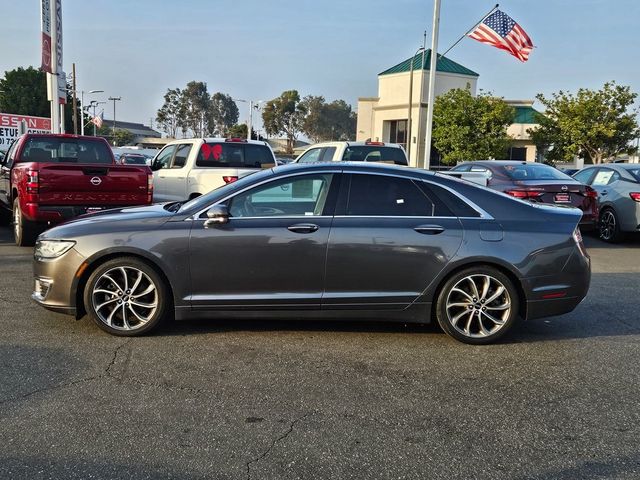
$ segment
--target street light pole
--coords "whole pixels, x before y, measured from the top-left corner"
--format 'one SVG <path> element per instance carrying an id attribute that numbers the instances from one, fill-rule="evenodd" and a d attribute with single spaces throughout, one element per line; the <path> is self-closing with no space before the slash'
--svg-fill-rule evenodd
<path id="1" fill-rule="evenodd" d="M 83 89 L 81 92 L 81 107 L 83 111 L 85 110 L 84 99 L 84 95 L 85 91 Z M 85 130 L 85 124 L 83 116 L 81 114 L 81 135 L 85 134 L 84 128 Z M 102 90 L 91 90 L 86 93 L 91 94 L 100 93 L 104 93 L 104 91 Z M 95 105 L 94 107 L 94 118 L 95 116 Z M 94 137 L 95 135 L 95 125 L 94 127 Z M 90 105 L 90 107 L 93 103 L 93 100 Z"/>
<path id="2" fill-rule="evenodd" d="M 108 99 L 109 101 L 113 101 L 113 140 L 115 146 L 116 121 L 116 101 L 120 101 L 122 97 L 109 97 Z"/>

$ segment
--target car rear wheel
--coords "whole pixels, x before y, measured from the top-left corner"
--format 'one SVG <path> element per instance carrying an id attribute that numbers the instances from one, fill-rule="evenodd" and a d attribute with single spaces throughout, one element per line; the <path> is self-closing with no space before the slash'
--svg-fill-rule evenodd
<path id="1" fill-rule="evenodd" d="M 38 233 L 37 224 L 24 218 L 23 216 L 18 198 L 16 198 L 13 203 L 13 213 L 14 235 L 15 242 L 17 246 L 34 246 Z"/>
<path id="2" fill-rule="evenodd" d="M 607 208 L 601 212 L 599 220 L 599 235 L 602 240 L 612 243 L 616 243 L 622 240 L 623 235 L 620 229 L 617 215 L 613 209 Z"/>
<path id="3" fill-rule="evenodd" d="M 99 266 L 90 276 L 84 292 L 85 309 L 94 322 L 102 329 L 114 335 L 123 336 L 132 336 L 144 334 L 156 328 L 166 316 L 168 304 L 168 290 L 162 277 L 151 267 L 143 261 L 128 256 L 111 260 Z"/>
<path id="4" fill-rule="evenodd" d="M 455 274 L 447 280 L 440 292 L 436 306 L 436 311 L 438 323 L 445 332 L 459 341 L 470 344 L 486 344 L 494 342 L 508 331 L 516 320 L 518 313 L 519 301 L 518 294 L 511 280 L 503 273 L 492 267 L 482 267 L 478 266 L 464 270 Z"/>

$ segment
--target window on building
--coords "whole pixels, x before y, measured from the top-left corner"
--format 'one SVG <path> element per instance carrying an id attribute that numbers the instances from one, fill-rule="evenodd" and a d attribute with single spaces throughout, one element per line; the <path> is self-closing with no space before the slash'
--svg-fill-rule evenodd
<path id="1" fill-rule="evenodd" d="M 407 120 L 394 120 L 389 122 L 390 126 L 390 134 L 389 143 L 396 143 L 402 145 L 406 151 L 408 138 L 407 125 Z"/>

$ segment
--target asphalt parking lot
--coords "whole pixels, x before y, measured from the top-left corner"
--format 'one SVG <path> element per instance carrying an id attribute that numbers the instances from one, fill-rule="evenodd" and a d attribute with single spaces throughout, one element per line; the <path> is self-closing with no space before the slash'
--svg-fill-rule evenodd
<path id="1" fill-rule="evenodd" d="M 31 302 L 31 249 L 14 247 L 8 227 L 1 227 L 0 242 L 0 478 L 299 479 L 571 479 L 640 479 L 640 239 L 613 246 L 585 237 L 593 263 L 592 287 L 586 299 L 572 314 L 518 325 L 501 344 L 476 348 L 456 342 L 432 326 L 338 322 L 267 321 L 189 322 L 171 324 L 153 336 L 129 339 L 108 336 L 84 318 L 80 321 L 45 311 Z"/>

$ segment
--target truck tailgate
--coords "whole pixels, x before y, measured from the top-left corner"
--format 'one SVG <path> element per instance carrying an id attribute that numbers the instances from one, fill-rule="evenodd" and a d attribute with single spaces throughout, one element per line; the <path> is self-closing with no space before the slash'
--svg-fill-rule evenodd
<path id="1" fill-rule="evenodd" d="M 146 166 L 108 165 L 89 165 L 60 163 L 41 165 L 39 169 L 39 204 L 44 205 L 84 205 L 109 206 L 138 205 L 150 203 L 148 188 L 148 179 L 151 172 Z"/>

